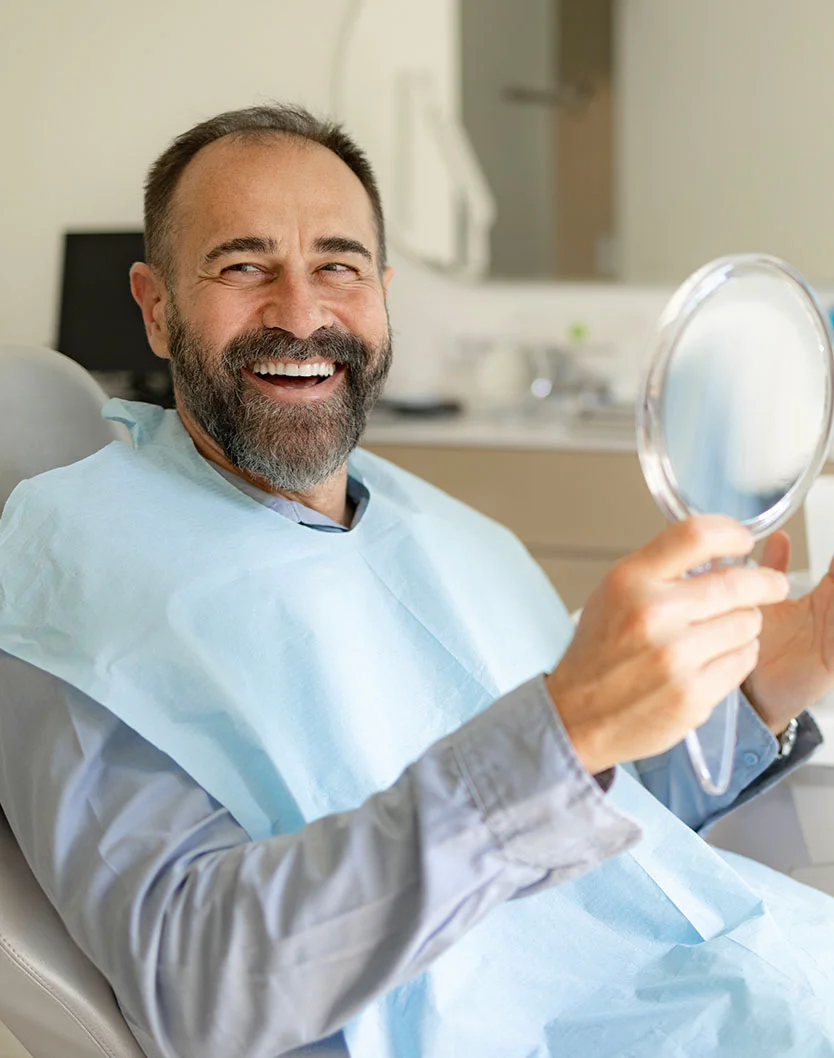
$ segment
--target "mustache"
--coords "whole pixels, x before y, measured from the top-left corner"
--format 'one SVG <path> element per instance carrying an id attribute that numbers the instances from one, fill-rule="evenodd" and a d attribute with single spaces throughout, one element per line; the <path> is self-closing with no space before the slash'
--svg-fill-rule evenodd
<path id="1" fill-rule="evenodd" d="M 234 338 L 226 347 L 223 354 L 224 368 L 234 372 L 259 360 L 282 360 L 299 362 L 325 360 L 351 368 L 362 368 L 373 353 L 367 342 L 355 335 L 333 328 L 321 328 L 306 339 L 300 339 L 284 331 L 273 329 L 267 329 L 247 332 Z"/>

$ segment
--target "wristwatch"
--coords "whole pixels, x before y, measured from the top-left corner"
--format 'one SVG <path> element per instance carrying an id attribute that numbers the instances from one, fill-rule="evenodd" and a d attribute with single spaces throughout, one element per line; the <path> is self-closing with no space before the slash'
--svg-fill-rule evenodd
<path id="1" fill-rule="evenodd" d="M 778 747 L 778 757 L 782 759 L 786 758 L 791 754 L 797 739 L 799 724 L 798 719 L 794 718 L 789 723 L 785 730 L 777 737 Z"/>

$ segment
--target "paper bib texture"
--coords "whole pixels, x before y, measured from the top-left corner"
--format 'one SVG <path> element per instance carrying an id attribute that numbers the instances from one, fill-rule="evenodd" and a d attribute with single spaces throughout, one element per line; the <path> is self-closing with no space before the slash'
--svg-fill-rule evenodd
<path id="1" fill-rule="evenodd" d="M 511 533 L 402 471 L 360 450 L 351 459 L 351 473 L 367 486 L 371 499 L 357 527 L 344 534 L 319 533 L 287 520 L 238 491 L 198 455 L 175 413 L 113 400 L 105 410 L 131 427 L 135 448 L 116 442 L 90 458 L 24 483 L 12 495 L 0 524 L 0 648 L 79 687 L 172 757 L 237 818 L 253 838 L 291 831 L 324 814 L 350 809 L 393 781 L 426 748 L 507 691 L 555 664 L 573 634 L 569 616 L 545 577 Z M 646 838 L 634 849 L 571 883 L 496 908 L 424 974 L 372 1004 L 344 1029 L 354 1058 L 745 1058 L 834 1056 L 834 901 L 759 866 L 711 850 L 622 768 L 609 797 L 643 825 Z"/>

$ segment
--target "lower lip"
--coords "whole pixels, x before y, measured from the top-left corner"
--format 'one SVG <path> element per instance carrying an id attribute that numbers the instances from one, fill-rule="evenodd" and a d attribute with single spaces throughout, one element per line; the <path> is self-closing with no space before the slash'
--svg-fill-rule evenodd
<path id="1" fill-rule="evenodd" d="M 268 382 L 246 368 L 242 368 L 242 374 L 256 386 L 257 390 L 273 400 L 293 403 L 316 402 L 322 401 L 332 394 L 340 384 L 345 369 L 342 365 L 337 366 L 333 375 L 314 385 L 302 388 L 290 387 L 285 387 Z"/>

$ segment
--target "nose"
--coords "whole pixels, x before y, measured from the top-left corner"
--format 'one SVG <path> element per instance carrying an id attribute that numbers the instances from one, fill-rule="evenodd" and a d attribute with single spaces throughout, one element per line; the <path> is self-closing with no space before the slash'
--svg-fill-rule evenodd
<path id="1" fill-rule="evenodd" d="M 262 310 L 262 323 L 265 328 L 283 330 L 302 340 L 309 338 L 318 329 L 331 326 L 335 321 L 333 315 L 322 302 L 307 276 L 295 274 L 285 274 L 269 284 L 269 294 Z"/>

